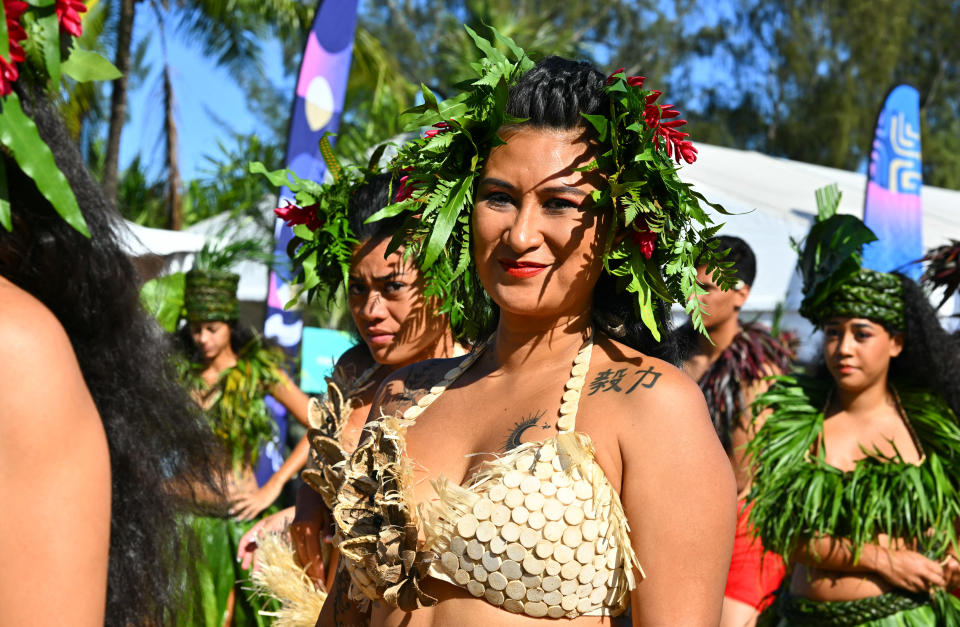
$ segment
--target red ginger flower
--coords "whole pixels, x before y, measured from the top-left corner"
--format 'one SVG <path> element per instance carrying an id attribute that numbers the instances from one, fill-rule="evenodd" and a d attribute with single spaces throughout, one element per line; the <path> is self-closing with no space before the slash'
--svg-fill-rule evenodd
<path id="1" fill-rule="evenodd" d="M 650 231 L 642 217 L 637 219 L 637 223 L 634 228 L 630 231 L 629 237 L 640 250 L 641 254 L 647 259 L 651 258 L 654 252 L 657 238 L 657 233 Z M 638 226 L 641 230 L 637 230 Z"/>
<path id="2" fill-rule="evenodd" d="M 8 33 L 9 60 L 0 56 L 0 96 L 6 96 L 12 92 L 12 83 L 19 79 L 19 73 L 17 64 L 25 61 L 25 54 L 20 42 L 26 39 L 27 35 L 19 20 L 28 7 L 27 3 L 19 0 L 3 0 L 6 21 Z"/>
<path id="3" fill-rule="evenodd" d="M 56 0 L 56 14 L 58 22 L 62 31 L 69 33 L 75 37 L 80 37 L 82 32 L 82 22 L 79 14 L 87 11 L 87 7 L 82 0 Z"/>
<path id="4" fill-rule="evenodd" d="M 642 87 L 645 77 L 641 76 L 631 76 L 626 78 L 627 84 L 631 86 L 638 87 Z M 625 68 L 622 67 L 617 70 L 608 76 L 606 83 L 611 84 L 615 79 L 616 75 L 624 72 Z"/>
<path id="5" fill-rule="evenodd" d="M 433 125 L 434 129 L 428 130 L 423 134 L 427 138 L 431 138 L 449 129 L 450 128 L 448 122 L 442 121 Z"/>
<path id="6" fill-rule="evenodd" d="M 274 211 L 275 215 L 284 221 L 290 227 L 300 224 L 306 225 L 312 231 L 319 230 L 323 225 L 323 221 L 318 217 L 317 213 L 318 203 L 302 207 L 292 203 L 282 207 L 277 207 Z"/>
<path id="7" fill-rule="evenodd" d="M 679 117 L 679 113 L 673 105 L 658 105 L 654 103 L 663 93 L 658 90 L 654 90 L 648 97 L 647 95 L 644 116 L 645 122 L 650 129 L 654 130 L 654 142 L 659 143 L 659 138 L 663 139 L 666 152 L 669 157 L 673 157 L 679 165 L 681 158 L 688 163 L 696 162 L 697 150 L 687 138 L 690 134 L 676 130 L 687 123 L 685 119 L 671 119 Z"/>
<path id="8" fill-rule="evenodd" d="M 413 192 L 412 186 L 408 185 L 409 175 L 404 175 L 399 180 L 399 186 L 395 195 L 394 202 L 401 202 L 410 198 Z"/>

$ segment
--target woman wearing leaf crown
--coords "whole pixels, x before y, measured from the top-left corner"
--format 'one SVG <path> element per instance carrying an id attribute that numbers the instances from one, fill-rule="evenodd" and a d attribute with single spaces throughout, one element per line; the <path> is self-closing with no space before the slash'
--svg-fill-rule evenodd
<path id="1" fill-rule="evenodd" d="M 296 516 L 292 507 L 265 518 L 243 536 L 238 556 L 245 568 L 257 560 L 253 580 L 266 593 L 283 603 L 273 615 L 275 626 L 313 626 L 325 598 L 324 583 L 332 577 L 338 557 L 329 544 L 333 533 L 330 506 L 340 481 L 336 464 L 356 448 L 378 386 L 392 371 L 424 359 L 450 357 L 466 353 L 466 348 L 457 339 L 464 330 L 461 316 L 455 333 L 450 324 L 450 316 L 437 311 L 425 296 L 426 287 L 414 262 L 403 255 L 403 249 L 387 252 L 392 237 L 403 221 L 398 217 L 367 223 L 367 219 L 392 202 L 390 173 L 358 175 L 353 171 L 322 187 L 305 181 L 303 187 L 316 191 L 322 205 L 301 197 L 304 207 L 293 205 L 277 209 L 277 213 L 303 236 L 295 254 L 299 267 L 310 269 L 300 279 L 307 285 L 317 276 L 322 290 L 313 297 L 333 295 L 342 285 L 360 343 L 341 356 L 327 382 L 327 394 L 310 402 L 311 459 L 302 475 L 305 484 L 298 494 Z M 268 532 L 282 532 L 293 518 L 288 530 L 293 548 Z M 302 191 L 300 183 L 287 181 L 294 193 Z"/>
<path id="2" fill-rule="evenodd" d="M 812 376 L 781 377 L 756 403 L 756 409 L 769 415 L 746 451 L 757 472 L 749 498 L 753 505 L 751 520 L 764 544 L 787 560 L 793 572 L 774 607 L 782 625 L 945 625 L 960 622 L 960 602 L 944 592 L 960 584 L 956 529 L 960 514 L 960 431 L 955 414 L 960 407 L 960 389 L 954 377 L 960 352 L 943 329 L 918 285 L 907 277 L 860 268 L 862 246 L 876 238 L 856 217 L 835 213 L 840 198 L 835 186 L 818 192 L 819 215 L 804 244 L 798 263 L 804 282 L 801 313 L 823 330 L 823 363 Z"/>
<path id="3" fill-rule="evenodd" d="M 228 467 L 221 469 L 224 480 L 224 495 L 209 496 L 201 506 L 211 515 L 195 517 L 190 521 L 201 546 L 201 554 L 195 561 L 197 582 L 191 614 L 182 621 L 197 625 L 263 624 L 267 622 L 255 609 L 262 604 L 250 599 L 242 584 L 246 576 L 233 559 L 241 536 L 250 525 L 245 522 L 254 519 L 277 499 L 283 487 L 306 463 L 307 443 L 304 439 L 263 486 L 259 486 L 252 470 L 262 448 L 274 438 L 274 423 L 264 399 L 269 393 L 298 420 L 306 424 L 308 399 L 283 371 L 285 357 L 281 348 L 268 346 L 256 335 L 238 323 L 239 305 L 236 294 L 239 276 L 225 270 L 250 247 L 249 241 L 202 250 L 193 269 L 186 273 L 183 298 L 185 323 L 177 333 L 187 358 L 181 361 L 181 374 L 195 401 L 202 409 L 227 458 Z"/>
<path id="4" fill-rule="evenodd" d="M 442 302 L 457 309 L 456 287 L 481 284 L 495 307 L 495 323 L 482 330 L 480 346 L 467 357 L 422 362 L 392 374 L 379 389 L 364 440 L 346 463 L 334 513 L 342 564 L 317 624 L 345 623 L 344 590 L 372 625 L 533 625 L 541 618 L 568 618 L 578 625 L 602 625 L 631 608 L 633 624 L 712 625 L 718 621 L 735 524 L 736 486 L 697 386 L 673 365 L 675 355 L 666 330 L 666 303 L 694 297 L 697 258 L 716 270 L 718 261 L 706 241 L 714 234 L 694 192 L 678 178 L 673 158 L 691 161 L 697 156 L 671 106 L 654 104 L 659 95 L 619 70 L 609 78 L 590 65 L 551 56 L 535 65 L 511 40 L 495 35 L 510 57 L 469 30 L 484 55 L 462 93 L 441 104 L 425 89 L 425 105 L 412 112 L 410 123 L 436 127 L 402 148 L 393 166 L 404 173 L 410 196 L 382 213 L 407 216 L 401 236 Z"/>

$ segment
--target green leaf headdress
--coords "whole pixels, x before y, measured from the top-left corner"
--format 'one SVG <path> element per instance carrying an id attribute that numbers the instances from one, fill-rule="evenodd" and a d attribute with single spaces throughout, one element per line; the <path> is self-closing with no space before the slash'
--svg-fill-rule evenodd
<path id="1" fill-rule="evenodd" d="M 321 183 L 301 178 L 289 169 L 267 171 L 262 163 L 254 162 L 249 165 L 250 172 L 262 174 L 276 187 L 286 186 L 294 197 L 294 202 L 275 209 L 275 214 L 291 226 L 296 237 L 291 243 L 289 253 L 298 272 L 293 282 L 301 288 L 288 305 L 294 303 L 302 292 L 306 294 L 309 301 L 331 296 L 338 288 L 347 283 L 353 251 L 358 242 L 350 224 L 350 198 L 357 189 L 366 182 L 368 175 L 375 173 L 384 147 L 375 150 L 366 169 L 342 166 L 335 157 L 326 134 L 320 139 L 320 152 L 332 177 L 332 183 Z"/>
<path id="2" fill-rule="evenodd" d="M 706 292 L 696 283 L 697 265 L 705 265 L 723 287 L 731 287 L 736 280 L 710 240 L 718 231 L 699 203 L 706 200 L 678 178 L 677 165 L 681 158 L 692 163 L 697 153 L 678 127 L 686 123 L 671 106 L 654 104 L 661 92 L 643 89 L 643 77 L 627 77 L 621 69 L 608 79 L 605 89 L 611 108 L 605 115 L 583 115 L 584 121 L 595 129 L 604 151 L 585 170 L 599 169 L 607 175 L 610 185 L 594 194 L 597 207 L 615 207 L 614 222 L 604 253 L 604 269 L 618 279 L 618 287 L 636 295 L 635 307 L 643 322 L 658 339 L 662 322 L 657 319 L 655 300 L 684 303 L 697 329 L 705 333 L 698 296 Z M 484 56 L 471 65 L 477 77 L 459 84 L 459 94 L 441 102 L 423 85 L 423 104 L 404 113 L 404 121 L 410 129 L 430 125 L 436 128 L 401 147 L 392 167 L 405 174 L 397 201 L 370 219 L 405 214 L 409 217 L 391 246 L 407 245 L 427 276 L 427 286 L 452 315 L 470 316 L 469 308 L 463 306 L 462 296 L 480 289 L 470 271 L 470 220 L 476 185 L 490 149 L 504 142 L 496 135 L 501 126 L 524 122 L 505 113 L 510 89 L 535 63 L 511 40 L 492 30 L 495 41 L 488 41 L 467 27 L 468 33 Z M 629 237 L 617 239 L 614 235 L 628 231 Z M 499 43 L 508 53 L 502 53 L 494 46 Z M 706 202 L 724 214 L 723 208 Z"/>
<path id="3" fill-rule="evenodd" d="M 864 245 L 877 239 L 871 230 L 859 219 L 851 215 L 836 214 L 841 196 L 837 185 L 833 184 L 816 191 L 818 215 L 801 247 L 794 244 L 799 253 L 798 266 L 803 282 L 803 299 L 800 310 L 802 315 L 818 325 L 833 316 L 867 318 L 900 330 L 904 329 L 904 306 L 900 281 L 896 276 L 862 268 L 862 249 Z"/>
<path id="4" fill-rule="evenodd" d="M 14 85 L 26 81 L 33 87 L 55 94 L 59 92 L 62 75 L 79 82 L 116 79 L 120 76 L 119 70 L 99 55 L 79 48 L 74 38 L 81 35 L 82 22 L 79 14 L 87 10 L 85 4 L 78 0 L 32 0 L 28 3 L 17 0 L 3 0 L 0 4 L 0 144 L 21 170 L 35 182 L 37 188 L 63 219 L 81 233 L 89 237 L 89 232 L 72 189 L 57 165 L 50 147 L 44 142 L 35 123 L 25 111 Z M 0 226 L 9 231 L 13 229 L 5 163 L 0 159 Z"/>

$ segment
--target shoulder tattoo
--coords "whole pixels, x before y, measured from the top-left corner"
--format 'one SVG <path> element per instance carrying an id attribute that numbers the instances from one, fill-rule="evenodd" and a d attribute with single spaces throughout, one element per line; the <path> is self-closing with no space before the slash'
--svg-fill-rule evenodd
<path id="1" fill-rule="evenodd" d="M 588 386 L 590 390 L 588 395 L 593 395 L 599 392 L 612 392 L 630 394 L 640 387 L 649 389 L 654 387 L 663 373 L 655 370 L 653 366 L 649 366 L 645 369 L 641 368 L 631 372 L 627 367 L 615 370 L 607 369 L 597 373 Z"/>

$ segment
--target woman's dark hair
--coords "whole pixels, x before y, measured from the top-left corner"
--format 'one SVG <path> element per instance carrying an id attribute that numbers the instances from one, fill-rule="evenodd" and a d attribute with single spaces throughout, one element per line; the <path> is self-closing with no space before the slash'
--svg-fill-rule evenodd
<path id="1" fill-rule="evenodd" d="M 159 327 L 141 308 L 139 300 L 139 276 L 118 242 L 119 221 L 86 168 L 78 151 L 52 104 L 44 97 L 26 93 L 17 85 L 23 105 L 36 124 L 74 192 L 92 236 L 88 239 L 65 222 L 12 159 L 3 154 L 13 221 L 12 233 L 0 228 L 0 274 L 35 297 L 54 314 L 67 333 L 106 432 L 110 455 L 112 484 L 110 549 L 105 623 L 109 625 L 162 624 L 176 609 L 181 537 L 177 520 L 183 485 L 216 487 L 210 470 L 215 450 L 210 431 L 202 422 L 194 405 L 176 380 L 169 358 L 169 348 Z"/>
<path id="2" fill-rule="evenodd" d="M 201 351 L 193 341 L 189 323 L 183 323 L 174 334 L 176 348 L 193 363 L 202 363 L 203 359 Z M 230 327 L 230 342 L 231 348 L 235 354 L 239 355 L 242 351 L 258 334 L 251 326 L 237 321 L 226 322 Z M 261 341 L 270 346 L 276 343 L 271 339 L 265 338 Z"/>
<path id="3" fill-rule="evenodd" d="M 399 230 L 403 223 L 403 216 L 395 216 L 369 223 L 365 221 L 386 206 L 391 203 L 391 192 L 395 194 L 398 186 L 395 182 L 391 187 L 391 174 L 387 173 L 372 175 L 354 191 L 349 203 L 349 221 L 350 227 L 356 239 L 361 242 L 370 239 L 379 239 L 391 237 Z"/>
<path id="4" fill-rule="evenodd" d="M 582 129 L 589 135 L 595 133 L 580 114 L 608 114 L 610 101 L 604 92 L 606 76 L 589 63 L 570 60 L 555 56 L 550 56 L 540 61 L 511 87 L 506 109 L 510 116 L 527 119 L 523 124 L 539 128 L 568 129 Z M 637 315 L 636 296 L 616 287 L 616 278 L 603 272 L 594 290 L 593 316 L 595 325 L 613 338 L 644 353 L 678 364 L 679 354 L 676 341 L 672 332 L 668 305 L 655 298 L 655 315 L 664 331 L 661 341 L 657 341 Z"/>
<path id="5" fill-rule="evenodd" d="M 903 291 L 905 329 L 899 330 L 884 323 L 884 328 L 892 334 L 902 331 L 904 338 L 903 351 L 891 360 L 888 378 L 893 384 L 927 389 L 937 393 L 950 407 L 960 417 L 960 387 L 954 374 L 960 370 L 960 341 L 942 327 L 933 308 L 920 286 L 907 276 L 895 273 L 900 280 Z M 818 376 L 831 377 L 822 358 L 817 367 Z"/>
<path id="6" fill-rule="evenodd" d="M 942 397 L 956 414 L 960 416 L 960 387 L 955 376 L 960 370 L 960 343 L 942 327 L 933 308 L 920 286 L 908 277 L 898 274 L 903 290 L 905 327 L 904 334 L 904 346 L 900 355 L 891 361 L 889 377 L 895 383 L 931 389 Z"/>

